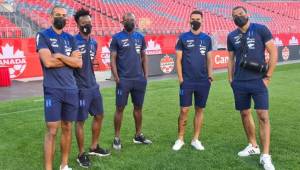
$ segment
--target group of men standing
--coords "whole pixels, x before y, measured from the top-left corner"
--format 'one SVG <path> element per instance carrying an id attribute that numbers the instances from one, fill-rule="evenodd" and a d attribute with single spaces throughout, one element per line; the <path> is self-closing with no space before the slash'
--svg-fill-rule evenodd
<path id="1" fill-rule="evenodd" d="M 51 16 L 52 26 L 38 33 L 36 37 L 37 49 L 41 60 L 44 77 L 43 81 L 45 118 L 47 131 L 45 135 L 44 150 L 44 161 L 46 170 L 52 170 L 55 148 L 55 139 L 58 130 L 61 126 L 61 159 L 60 170 L 71 170 L 68 164 L 68 160 L 71 144 L 72 121 L 77 122 L 75 131 L 79 152 L 77 159 L 79 165 L 86 168 L 92 166 L 88 155 L 106 156 L 111 155 L 109 151 L 100 147 L 99 140 L 104 112 L 102 97 L 94 74 L 93 63 L 98 48 L 97 43 L 90 35 L 92 31 L 92 21 L 90 12 L 84 9 L 79 9 L 74 16 L 79 32 L 78 34 L 73 36 L 63 31 L 66 21 L 67 13 L 66 9 L 60 6 L 56 6 L 52 9 Z M 236 109 L 240 111 L 249 144 L 245 149 L 238 153 L 239 156 L 248 156 L 254 154 L 260 154 L 260 150 L 255 139 L 255 128 L 250 110 L 252 97 L 254 99 L 255 105 L 260 122 L 260 134 L 263 150 L 260 161 L 266 169 L 274 169 L 269 153 L 270 135 L 270 127 L 268 109 L 268 85 L 276 64 L 277 55 L 270 31 L 265 26 L 249 22 L 246 9 L 242 7 L 235 7 L 231 13 L 238 28 L 229 34 L 228 39 L 229 60 L 228 69 L 228 77 L 234 93 Z M 193 95 L 195 105 L 194 134 L 191 144 L 196 150 L 204 150 L 204 147 L 199 139 L 203 120 L 203 114 L 213 77 L 212 56 L 212 39 L 200 30 L 203 22 L 203 13 L 195 9 L 190 16 L 191 31 L 181 34 L 176 45 L 176 63 L 180 88 L 179 94 L 180 100 L 180 114 L 178 120 L 178 138 L 172 148 L 174 150 L 180 150 L 184 144 L 184 134 L 189 108 L 192 104 Z M 116 108 L 114 120 L 115 136 L 112 143 L 114 149 L 118 150 L 122 148 L 120 134 L 123 112 L 128 101 L 129 94 L 131 95 L 136 131 L 132 142 L 139 144 L 152 144 L 151 140 L 147 139 L 142 132 L 142 108 L 147 84 L 148 70 L 145 39 L 143 35 L 135 30 L 135 16 L 131 13 L 126 13 L 123 17 L 124 30 L 114 35 L 110 44 L 111 60 L 111 68 L 116 84 Z M 270 55 L 268 71 L 264 74 L 247 70 L 239 66 L 243 53 L 241 52 L 242 46 L 241 36 L 245 36 L 247 42 L 254 42 L 254 47 L 248 49 L 248 58 L 254 57 L 255 62 L 265 63 L 264 51 L 266 48 Z M 92 138 L 89 150 L 85 153 L 84 146 L 84 124 L 89 114 L 93 116 L 92 127 Z"/>
<path id="2" fill-rule="evenodd" d="M 43 83 L 44 91 L 44 102 L 45 118 L 47 130 L 45 135 L 44 150 L 44 161 L 46 170 L 53 170 L 52 166 L 55 149 L 55 138 L 59 127 L 61 127 L 62 134 L 61 139 L 61 164 L 60 169 L 65 170 L 71 170 L 68 166 L 68 160 L 71 143 L 71 136 L 72 122 L 76 120 L 76 136 L 79 153 L 77 157 L 77 161 L 79 165 L 86 168 L 92 166 L 88 155 L 105 156 L 111 155 L 109 151 L 100 147 L 98 141 L 100 135 L 104 111 L 102 97 L 95 76 L 93 68 L 93 61 L 96 56 L 98 46 L 96 40 L 90 36 L 92 29 L 91 16 L 90 12 L 84 9 L 79 9 L 74 16 L 79 32 L 78 34 L 73 36 L 63 31 L 66 24 L 67 10 L 60 6 L 56 6 L 52 9 L 51 16 L 52 26 L 38 33 L 36 39 L 37 48 L 41 61 L 44 77 Z M 130 93 L 134 106 L 133 112 L 136 128 L 136 132 L 133 138 L 133 142 L 139 144 L 149 144 L 153 143 L 142 134 L 142 109 L 147 83 L 147 60 L 145 52 L 146 46 L 143 34 L 134 31 L 135 23 L 135 18 L 133 14 L 127 13 L 123 18 L 124 30 L 113 37 L 110 48 L 111 52 L 111 64 L 112 70 L 116 83 L 116 108 L 114 124 L 115 124 L 115 137 L 113 141 L 113 148 L 120 150 L 121 148 L 120 131 L 123 113 Z M 93 116 L 92 127 L 92 138 L 90 147 L 87 153 L 84 149 L 84 124 L 89 114 Z"/>

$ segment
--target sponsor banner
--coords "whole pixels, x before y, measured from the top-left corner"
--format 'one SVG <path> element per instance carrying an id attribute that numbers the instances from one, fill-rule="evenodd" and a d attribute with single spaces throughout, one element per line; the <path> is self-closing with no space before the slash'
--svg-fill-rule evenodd
<path id="1" fill-rule="evenodd" d="M 300 60 L 300 46 L 286 46 L 282 47 L 278 47 L 278 61 L 281 62 L 289 61 L 294 60 Z"/>
<path id="2" fill-rule="evenodd" d="M 151 38 L 147 41 L 148 40 L 144 40 L 146 41 L 146 46 L 147 46 L 146 50 L 146 54 L 149 55 L 155 55 L 162 54 L 162 49 L 161 45 L 156 41 L 151 39 Z"/>
<path id="3" fill-rule="evenodd" d="M 107 37 L 109 36 L 105 37 L 96 37 L 95 39 L 97 40 L 98 46 L 97 53 L 96 57 L 94 61 L 94 70 L 97 71 L 105 71 L 110 70 L 110 53 L 109 48 L 111 40 L 111 37 Z"/>
<path id="4" fill-rule="evenodd" d="M 153 55 L 149 56 L 148 61 L 149 76 L 160 75 L 166 74 L 170 74 L 175 73 L 176 64 L 175 55 L 173 54 L 160 54 L 156 55 Z"/>
<path id="5" fill-rule="evenodd" d="M 35 77 L 39 77 L 42 76 L 42 71 L 38 54 L 36 53 L 35 38 L 25 38 L 21 39 L 0 39 L 0 66 L 8 66 L 9 68 L 10 78 L 15 79 Z M 150 75 L 170 74 L 175 72 L 176 65 L 175 60 L 175 46 L 177 37 L 173 35 L 162 35 L 158 36 L 146 36 L 145 39 L 147 48 L 146 50 L 149 60 L 149 68 L 151 71 Z M 279 61 L 284 61 L 300 59 L 300 46 L 296 45 L 300 38 L 300 34 L 282 34 L 273 36 L 276 37 L 281 41 L 283 46 L 278 46 Z M 108 36 L 106 37 L 96 37 L 98 44 L 97 55 L 94 61 L 94 65 L 95 71 L 106 71 L 110 70 L 110 55 L 109 46 L 112 38 Z M 213 65 L 215 69 L 226 68 L 228 60 L 228 56 L 227 51 L 213 51 Z M 268 60 L 268 55 L 266 55 L 266 59 Z M 294 44 L 292 45 L 284 45 L 286 44 Z"/>
<path id="6" fill-rule="evenodd" d="M 157 36 L 145 36 L 145 39 L 147 47 L 146 54 L 150 55 L 165 54 L 175 54 L 175 47 L 177 40 L 177 36 L 175 35 L 161 35 Z"/>
<path id="7" fill-rule="evenodd" d="M 42 76 L 42 71 L 39 58 L 36 52 L 35 51 L 35 39 L 33 38 L 30 38 L 26 39 L 0 39 L 0 66 L 8 66 L 9 68 L 10 79 L 24 78 L 37 77 Z"/>
<path id="8" fill-rule="evenodd" d="M 160 68 L 163 73 L 167 74 L 173 72 L 175 69 L 174 70 L 175 66 L 175 61 L 174 57 L 170 57 L 172 56 L 166 54 L 166 55 L 163 56 L 163 58 L 161 58 L 160 63 Z"/>
<path id="9" fill-rule="evenodd" d="M 228 52 L 224 50 L 219 50 L 221 51 L 214 51 L 212 52 L 213 68 L 215 69 L 219 69 L 226 68 L 227 66 L 228 61 L 229 57 L 228 56 Z"/>
<path id="10" fill-rule="evenodd" d="M 282 62 L 294 60 L 300 60 L 300 46 L 290 45 L 292 46 L 282 46 L 278 47 L 278 62 Z M 213 51 L 213 68 L 216 69 L 225 68 L 227 67 L 228 57 L 228 52 L 226 51 Z M 267 52 L 265 52 L 266 62 L 270 61 L 269 60 L 269 53 Z"/>
<path id="11" fill-rule="evenodd" d="M 287 46 L 300 45 L 300 32 L 299 34 L 297 33 L 293 33 L 291 34 L 277 34 L 273 35 L 275 42 L 276 45 L 279 46 Z"/>
<path id="12" fill-rule="evenodd" d="M 147 46 L 146 50 L 146 54 L 149 56 L 165 54 L 175 54 L 175 45 L 177 38 L 177 36 L 173 35 L 166 35 L 168 36 L 162 35 L 158 35 L 160 36 L 145 36 L 146 46 Z M 98 43 L 98 51 L 95 63 L 95 70 L 98 71 L 105 71 L 110 70 L 110 53 L 109 48 L 111 40 L 111 37 L 106 36 L 108 37 L 98 37 L 96 38 Z"/>

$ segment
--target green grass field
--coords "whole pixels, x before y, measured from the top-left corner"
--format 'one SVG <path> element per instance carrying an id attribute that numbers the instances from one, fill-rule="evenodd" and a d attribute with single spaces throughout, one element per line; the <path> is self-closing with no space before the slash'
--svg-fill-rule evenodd
<path id="1" fill-rule="evenodd" d="M 195 150 L 189 145 L 192 135 L 192 121 L 194 112 L 190 112 L 185 139 L 186 145 L 178 152 L 171 151 L 171 147 L 177 136 L 177 120 L 179 111 L 178 100 L 178 84 L 176 80 L 153 81 L 149 83 L 145 102 L 143 118 L 143 133 L 155 142 L 150 146 L 134 145 L 132 139 L 134 132 L 134 123 L 131 104 L 126 108 L 121 133 L 123 147 L 121 152 L 113 151 L 111 145 L 113 136 L 114 92 L 114 88 L 108 88 L 101 90 L 104 98 L 105 116 L 101 137 L 101 146 L 112 150 L 112 156 L 103 158 L 91 157 L 93 165 L 91 169 L 212 169 L 262 169 L 258 162 L 259 156 L 244 158 L 239 158 L 236 153 L 247 144 L 239 113 L 234 110 L 234 105 L 232 91 L 226 79 L 226 73 L 216 74 L 216 79 L 213 83 L 205 113 L 204 125 L 201 140 L 207 150 L 200 152 Z M 43 154 L 42 150 L 45 127 L 43 112 L 43 103 L 42 98 L 29 98 L 24 100 L 0 102 L 0 170 L 28 170 L 43 169 Z M 300 169 L 300 113 L 299 109 L 300 99 L 300 64 L 292 64 L 278 67 L 269 88 L 270 96 L 270 114 L 272 130 L 271 141 L 271 149 L 273 161 L 277 170 Z M 77 153 L 77 144 L 73 136 L 72 147 L 69 165 L 75 169 L 81 169 L 75 160 Z M 89 147 L 91 135 L 90 129 L 91 119 L 86 122 L 86 148 Z M 55 158 L 54 167 L 58 169 L 60 162 L 59 141 L 57 141 L 57 147 Z M 255 116 L 257 126 L 257 116 Z"/>

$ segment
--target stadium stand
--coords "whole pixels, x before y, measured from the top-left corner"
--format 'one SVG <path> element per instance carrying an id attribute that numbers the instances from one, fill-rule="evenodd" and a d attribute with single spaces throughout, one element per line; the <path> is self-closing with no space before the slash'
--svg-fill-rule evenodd
<path id="1" fill-rule="evenodd" d="M 82 7 L 90 9 L 92 13 L 94 26 L 93 34 L 98 36 L 111 35 L 122 29 L 121 20 L 122 22 L 122 15 L 126 12 L 132 12 L 136 15 L 139 29 L 147 34 L 178 34 L 189 29 L 188 19 L 190 12 L 194 9 L 201 9 L 204 13 L 205 21 L 203 24 L 203 30 L 209 34 L 214 35 L 227 32 L 235 27 L 231 19 L 231 11 L 234 6 L 241 5 L 246 7 L 250 14 L 252 22 L 256 22 L 265 24 L 271 29 L 273 33 L 292 33 L 299 32 L 300 20 L 300 2 L 256 1 L 225 0 L 221 1 L 217 0 L 191 0 L 187 1 L 181 0 L 94 0 L 11 0 L 3 1 L 15 5 L 16 12 L 31 23 L 36 24 L 39 29 L 49 27 L 49 14 L 52 7 L 56 4 L 64 6 L 68 11 L 68 15 L 69 19 L 66 28 L 67 31 L 73 34 L 77 32 L 76 24 L 73 19 L 73 14 L 75 10 Z M 21 29 L 14 23 L 2 17 L 1 16 L 0 37 L 14 37 L 22 35 Z M 217 37 L 224 37 L 221 34 Z M 15 29 L 7 29 L 13 27 Z"/>
<path id="2" fill-rule="evenodd" d="M 288 17 L 293 19 L 300 20 L 300 12 L 299 7 L 300 9 L 300 3 L 298 2 L 280 2 L 282 3 L 266 2 L 256 1 L 254 2 L 249 2 L 250 4 L 259 8 L 266 9 L 264 10 L 270 11 L 274 13 L 280 14 L 280 15 Z"/>
<path id="3" fill-rule="evenodd" d="M 22 32 L 21 28 L 18 27 L 8 19 L 4 16 L 1 16 L 0 14 L 0 38 L 15 37 L 21 37 L 22 33 Z"/>

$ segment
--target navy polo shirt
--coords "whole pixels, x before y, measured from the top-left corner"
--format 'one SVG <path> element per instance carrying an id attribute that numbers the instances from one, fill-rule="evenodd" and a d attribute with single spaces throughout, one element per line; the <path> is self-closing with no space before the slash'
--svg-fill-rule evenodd
<path id="1" fill-rule="evenodd" d="M 37 33 L 36 40 L 36 47 L 38 52 L 41 49 L 48 49 L 50 50 L 52 54 L 59 53 L 64 54 L 62 55 L 70 56 L 72 52 L 78 50 L 75 39 L 74 40 L 73 36 L 65 32 L 58 34 L 50 27 L 50 28 L 44 30 Z M 43 63 L 44 62 L 41 62 L 44 78 L 43 82 L 43 86 L 46 87 L 64 89 L 77 89 L 75 78 L 73 74 L 74 69 L 68 66 L 66 66 L 58 68 L 46 68 Z"/>
<path id="2" fill-rule="evenodd" d="M 241 30 L 237 29 L 228 34 L 227 41 L 227 47 L 229 52 L 234 52 L 235 60 L 234 80 L 249 80 L 260 79 L 263 77 L 263 73 L 259 73 L 249 70 L 243 68 L 239 66 L 239 64 L 243 56 L 242 52 L 243 48 L 241 46 L 242 42 L 241 40 L 243 35 L 247 40 L 246 39 L 247 49 L 247 53 L 246 55 L 248 60 L 249 60 L 263 64 L 265 63 L 265 47 L 266 49 L 265 43 L 272 39 L 273 38 L 271 33 L 267 27 L 263 25 L 254 23 L 251 23 L 246 33 L 241 32 Z"/>
<path id="3" fill-rule="evenodd" d="M 132 80 L 143 78 L 144 76 L 143 68 L 142 67 L 141 52 L 145 50 L 146 49 L 146 45 L 144 37 L 141 33 L 135 32 L 129 33 L 124 30 L 114 35 L 113 34 L 112 40 L 110 46 L 110 50 L 111 52 L 115 52 L 117 53 L 117 57 L 116 61 L 117 69 L 118 74 L 121 79 L 125 79 Z"/>
<path id="4" fill-rule="evenodd" d="M 83 63 L 82 68 L 75 69 L 74 74 L 74 75 L 76 79 L 77 85 L 79 89 L 97 88 L 99 87 L 96 81 L 95 75 L 94 73 L 92 61 L 95 59 L 97 50 L 97 44 L 96 40 L 90 37 L 88 40 L 84 39 L 80 34 L 78 34 L 73 37 L 77 40 L 76 41 L 79 49 L 82 55 L 82 61 Z"/>
<path id="5" fill-rule="evenodd" d="M 196 35 L 190 31 L 180 35 L 176 45 L 176 50 L 178 51 L 182 51 L 183 55 L 182 56 L 182 69 L 183 77 L 184 81 L 190 81 L 197 82 L 203 80 L 208 79 L 207 64 L 207 53 L 212 50 L 212 40 L 207 34 L 203 33 Z"/>

